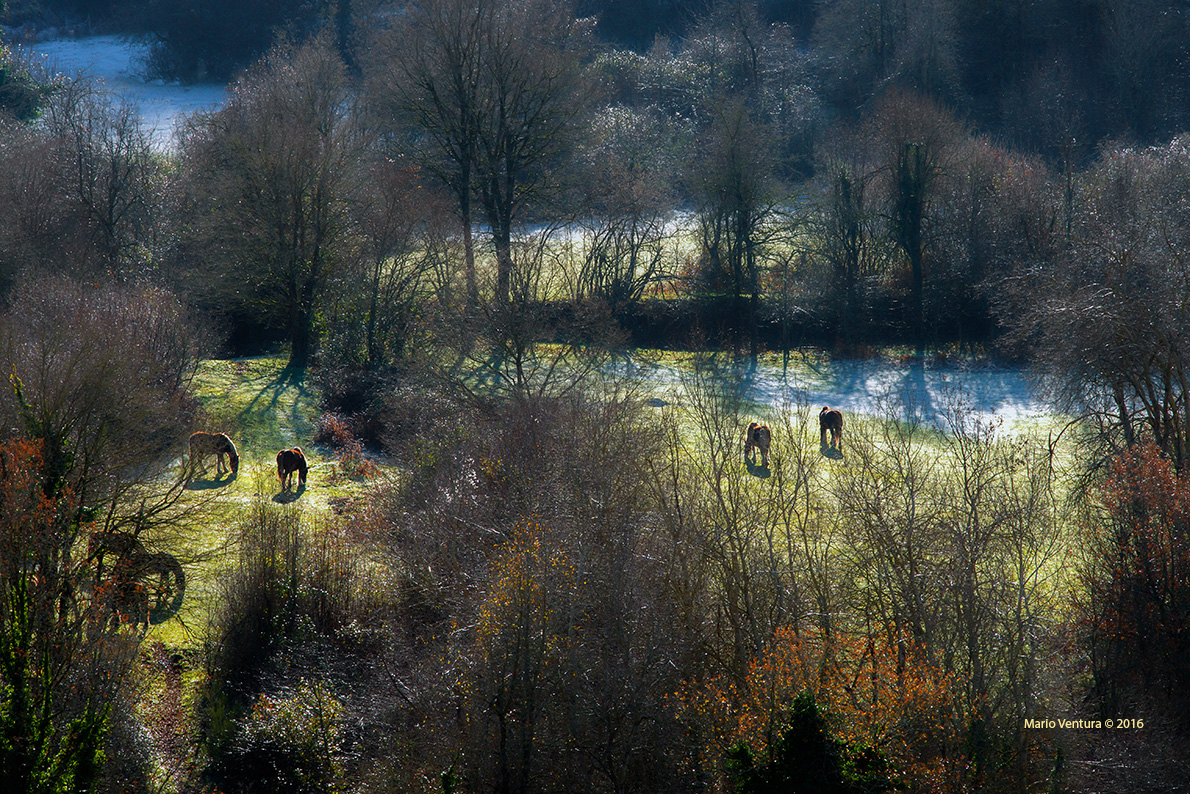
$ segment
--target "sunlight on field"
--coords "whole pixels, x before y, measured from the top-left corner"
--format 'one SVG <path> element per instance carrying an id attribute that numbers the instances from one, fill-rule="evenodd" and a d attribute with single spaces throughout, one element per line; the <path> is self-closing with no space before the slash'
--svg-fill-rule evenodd
<path id="1" fill-rule="evenodd" d="M 196 510 L 191 524 L 183 533 L 180 554 L 186 561 L 186 597 L 180 613 L 172 619 L 152 628 L 149 639 L 158 639 L 170 647 L 192 647 L 200 642 L 211 610 L 219 594 L 219 579 L 236 554 L 235 540 L 246 510 L 259 500 L 290 505 L 297 509 L 323 515 L 345 512 L 372 488 L 371 481 L 344 476 L 331 450 L 313 443 L 314 424 L 318 414 L 317 393 L 306 385 L 305 376 L 286 371 L 284 357 L 205 361 L 193 383 L 206 417 L 204 428 L 212 432 L 226 432 L 235 442 L 241 458 L 238 475 L 215 478 L 215 459 L 206 459 L 207 473 L 200 473 L 187 485 L 188 506 Z M 301 446 L 310 466 L 306 487 L 282 493 L 274 459 L 278 450 Z"/>
<path id="2" fill-rule="evenodd" d="M 767 354 L 754 361 L 741 357 L 638 350 L 595 373 L 617 394 L 632 393 L 643 405 L 643 419 L 674 430 L 672 451 L 692 489 L 689 495 L 708 520 L 734 525 L 745 537 L 767 532 L 774 549 L 811 558 L 829 578 L 849 576 L 856 548 L 865 542 L 845 504 L 866 488 L 886 502 L 882 509 L 894 526 L 920 509 L 935 533 L 964 518 L 949 503 L 963 486 L 953 425 L 946 425 L 946 399 L 967 407 L 965 432 L 992 444 L 984 463 L 995 468 L 1007 493 L 1024 492 L 1048 465 L 1056 485 L 1047 504 L 1035 506 L 1038 524 L 1057 528 L 1050 543 L 1028 552 L 1030 599 L 1060 605 L 1069 575 L 1074 523 L 1064 504 L 1077 468 L 1071 435 L 1062 436 L 1065 420 L 1043 409 L 1017 370 L 967 362 L 915 362 L 886 351 L 866 361 L 841 361 L 809 348 L 790 355 Z M 151 629 L 141 654 L 139 712 L 157 747 L 168 747 L 193 728 L 206 682 L 205 651 L 212 619 L 227 595 L 227 575 L 236 565 L 243 531 L 262 505 L 300 511 L 306 539 L 326 531 L 336 516 L 357 509 L 378 482 L 344 477 L 332 450 L 313 441 L 319 411 L 317 390 L 303 377 L 286 370 L 283 357 L 205 361 L 193 385 L 203 407 L 202 429 L 230 434 L 242 455 L 238 475 L 214 477 L 214 462 L 188 485 L 184 499 L 194 511 L 175 550 L 186 569 L 186 598 L 178 615 Z M 295 446 L 303 448 L 311 465 L 306 488 L 282 493 L 275 471 L 276 451 Z M 755 419 L 774 429 L 770 466 L 744 460 L 742 429 Z M 846 426 L 841 448 L 820 445 L 817 414 L 824 402 L 845 406 Z M 902 416 L 910 369 L 930 388 L 932 414 L 913 425 Z M 905 514 L 896 504 L 910 488 L 903 474 L 911 457 L 923 480 L 914 487 L 919 499 Z M 391 579 L 382 556 L 360 557 L 362 581 Z M 169 790 L 173 761 L 163 754 L 154 755 L 161 790 Z M 397 475 L 396 465 L 379 465 L 380 478 Z M 863 388 L 874 381 L 893 385 L 882 393 Z M 381 600 L 394 590 L 389 585 L 374 588 Z M 971 394 L 958 395 L 965 381 Z"/>

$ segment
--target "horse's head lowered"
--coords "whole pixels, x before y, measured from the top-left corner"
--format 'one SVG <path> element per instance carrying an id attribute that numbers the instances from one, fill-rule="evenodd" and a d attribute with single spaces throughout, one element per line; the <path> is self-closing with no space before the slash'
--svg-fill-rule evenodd
<path id="1" fill-rule="evenodd" d="M 233 475 L 238 473 L 239 457 L 237 448 L 231 438 L 221 433 L 226 440 L 227 444 L 227 451 L 229 458 L 229 463 L 231 471 Z"/>

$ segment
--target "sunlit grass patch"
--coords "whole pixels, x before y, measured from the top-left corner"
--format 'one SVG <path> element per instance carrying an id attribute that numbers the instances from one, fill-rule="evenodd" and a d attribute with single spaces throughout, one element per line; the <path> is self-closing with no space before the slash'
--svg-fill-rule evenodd
<path id="1" fill-rule="evenodd" d="M 234 558 L 237 529 L 253 504 L 261 499 L 326 516 L 347 511 L 371 490 L 373 479 L 346 474 L 331 450 L 313 444 L 314 425 L 318 412 L 318 394 L 306 384 L 305 373 L 286 370 L 284 357 L 268 357 L 204 361 L 193 384 L 206 416 L 205 430 L 229 433 L 241 456 L 238 475 L 215 477 L 215 459 L 207 458 L 205 470 L 188 482 L 185 498 L 196 511 L 178 535 L 173 553 L 185 562 L 187 593 L 177 616 L 152 628 L 150 637 L 172 648 L 193 647 L 201 641 L 218 593 L 219 578 Z M 302 447 L 309 466 L 307 483 L 282 492 L 276 470 L 276 452 L 297 446 Z M 379 462 L 369 469 L 379 478 L 392 470 Z M 176 465 L 186 465 L 184 456 Z"/>
<path id="2" fill-rule="evenodd" d="M 300 446 L 311 439 L 317 407 L 317 393 L 306 385 L 306 373 L 285 369 L 285 359 L 279 357 L 206 361 L 194 381 L 195 391 L 206 413 L 208 429 L 213 432 L 228 432 L 237 443 L 241 456 L 254 460 L 270 460 L 279 449 Z"/>

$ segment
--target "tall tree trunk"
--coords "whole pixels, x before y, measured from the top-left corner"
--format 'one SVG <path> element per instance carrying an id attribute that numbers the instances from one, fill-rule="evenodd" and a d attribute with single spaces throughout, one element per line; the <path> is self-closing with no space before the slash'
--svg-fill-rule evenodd
<path id="1" fill-rule="evenodd" d="M 509 303 L 511 296 L 511 271 L 512 267 L 511 250 L 511 234 L 509 229 L 508 228 L 493 229 L 493 234 L 497 260 L 497 274 L 496 299 L 501 303 Z"/>
<path id="2" fill-rule="evenodd" d="M 463 231 L 466 287 L 468 306 L 473 309 L 478 306 L 479 300 L 474 251 L 471 185 L 472 167 L 470 157 L 464 157 L 460 163 L 460 173 L 459 202 Z"/>

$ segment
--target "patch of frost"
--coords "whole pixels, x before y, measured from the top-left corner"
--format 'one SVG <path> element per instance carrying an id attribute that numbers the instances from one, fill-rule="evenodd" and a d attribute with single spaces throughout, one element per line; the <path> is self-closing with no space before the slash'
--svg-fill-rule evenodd
<path id="1" fill-rule="evenodd" d="M 142 73 L 148 47 L 113 34 L 76 39 L 61 39 L 34 44 L 29 49 L 49 72 L 72 76 L 79 75 L 100 79 L 108 92 L 137 106 L 146 128 L 151 130 L 154 142 L 161 147 L 171 147 L 176 143 L 175 134 L 183 117 L 197 111 L 214 109 L 223 105 L 227 97 L 226 86 L 210 83 L 185 85 L 158 80 L 146 81 Z"/>

